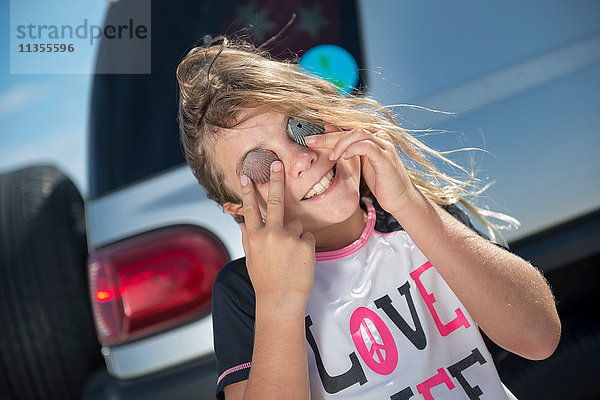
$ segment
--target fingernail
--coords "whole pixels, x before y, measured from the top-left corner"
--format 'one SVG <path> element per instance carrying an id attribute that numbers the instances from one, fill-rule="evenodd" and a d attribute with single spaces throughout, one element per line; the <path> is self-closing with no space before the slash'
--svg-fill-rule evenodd
<path id="1" fill-rule="evenodd" d="M 345 151 L 342 155 L 342 158 L 346 159 L 346 155 L 347 155 Z"/>
<path id="2" fill-rule="evenodd" d="M 247 176 L 243 175 L 242 175 L 240 180 L 241 184 L 241 186 L 246 186 L 249 182 L 249 180 Z"/>
<path id="3" fill-rule="evenodd" d="M 281 171 L 282 167 L 282 163 L 279 161 L 274 161 L 272 164 L 272 170 L 276 172 Z"/>
<path id="4" fill-rule="evenodd" d="M 312 144 L 316 142 L 317 140 L 316 136 L 312 135 L 314 136 L 306 136 L 304 139 L 306 144 Z"/>
<path id="5" fill-rule="evenodd" d="M 329 160 L 334 160 L 335 158 L 335 151 L 332 151 L 330 155 L 329 156 Z"/>

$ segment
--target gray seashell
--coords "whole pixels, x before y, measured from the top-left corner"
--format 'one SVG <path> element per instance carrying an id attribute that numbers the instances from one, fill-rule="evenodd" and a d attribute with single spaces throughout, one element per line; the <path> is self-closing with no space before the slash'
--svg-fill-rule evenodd
<path id="1" fill-rule="evenodd" d="M 270 165 L 279 158 L 272 151 L 264 149 L 257 149 L 248 153 L 245 158 L 242 165 L 242 173 L 249 177 L 253 181 L 257 183 L 263 183 L 270 180 Z"/>
<path id="2" fill-rule="evenodd" d="M 287 126 L 287 131 L 290 136 L 294 141 L 303 146 L 307 147 L 305 142 L 304 137 L 312 135 L 321 134 L 325 133 L 325 128 L 323 126 L 309 122 L 304 121 L 290 116 Z"/>

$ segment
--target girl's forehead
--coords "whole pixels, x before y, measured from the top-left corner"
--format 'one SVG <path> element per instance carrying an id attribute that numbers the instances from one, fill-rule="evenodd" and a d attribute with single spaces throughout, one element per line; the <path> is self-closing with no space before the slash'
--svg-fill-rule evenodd
<path id="1" fill-rule="evenodd" d="M 262 111 L 248 111 L 237 118 L 238 123 L 234 126 L 226 129 L 222 129 L 218 136 L 217 140 L 231 143 L 236 142 L 255 141 L 264 137 L 272 136 L 275 131 L 281 128 L 285 129 L 286 117 L 282 114 L 271 111 Z"/>
<path id="2" fill-rule="evenodd" d="M 259 108 L 257 109 L 247 109 L 240 112 L 236 119 L 238 122 L 235 128 L 242 129 L 248 129 L 257 128 L 275 125 L 278 125 L 286 117 L 281 113 L 275 112 L 275 111 Z"/>

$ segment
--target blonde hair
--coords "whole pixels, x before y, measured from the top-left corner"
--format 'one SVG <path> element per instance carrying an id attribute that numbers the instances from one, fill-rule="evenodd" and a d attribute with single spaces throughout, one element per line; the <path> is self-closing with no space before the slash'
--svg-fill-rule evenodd
<path id="1" fill-rule="evenodd" d="M 199 183 L 206 189 L 207 197 L 222 205 L 226 202 L 241 204 L 241 199 L 223 184 L 223 175 L 210 160 L 211 141 L 217 138 L 220 130 L 233 127 L 240 122 L 235 119 L 242 109 L 262 107 L 310 122 L 331 124 L 345 129 L 359 128 L 374 132 L 384 131 L 391 137 L 408 171 L 413 184 L 426 196 L 438 204 L 445 205 L 460 202 L 486 226 L 493 240 L 504 241 L 497 229 L 485 217 L 494 217 L 514 224 L 518 222 L 510 217 L 479 208 L 465 200 L 465 196 L 478 196 L 483 190 L 478 188 L 474 172 L 469 172 L 445 157 L 443 153 L 431 149 L 398 125 L 388 108 L 365 96 L 352 94 L 344 97 L 332 83 L 300 71 L 295 59 L 284 61 L 273 60 L 267 52 L 247 42 L 230 40 L 222 36 L 214 39 L 204 46 L 194 47 L 177 67 L 177 78 L 180 90 L 178 115 L 181 141 L 187 162 Z M 439 160 L 468 174 L 466 179 L 453 178 L 441 172 L 431 160 Z M 368 188 L 361 179 L 361 195 L 370 196 Z M 243 222 L 243 216 L 233 215 L 237 222 Z"/>

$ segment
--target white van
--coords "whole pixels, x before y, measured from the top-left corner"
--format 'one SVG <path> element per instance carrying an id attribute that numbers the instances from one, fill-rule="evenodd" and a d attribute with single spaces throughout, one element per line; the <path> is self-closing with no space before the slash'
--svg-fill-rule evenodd
<path id="1" fill-rule="evenodd" d="M 53 167 L 33 167 L 0 176 L 0 254 L 3 331 L 0 336 L 0 397 L 19 399 L 214 399 L 216 375 L 210 312 L 212 279 L 227 261 L 243 256 L 240 231 L 232 217 L 207 198 L 185 163 L 178 137 L 176 67 L 189 49 L 209 34 L 245 34 L 259 45 L 277 33 L 295 15 L 292 25 L 269 47 L 274 57 L 289 57 L 327 43 L 348 51 L 359 67 L 356 86 L 384 104 L 412 104 L 420 107 L 397 107 L 398 122 L 420 135 L 437 129 L 421 139 L 440 151 L 473 146 L 490 151 L 456 161 L 476 167 L 481 163 L 480 178 L 497 181 L 490 191 L 490 209 L 510 214 L 522 221 L 522 230 L 505 233 L 512 250 L 543 270 L 555 293 L 563 326 L 563 337 L 556 353 L 544 362 L 527 361 L 489 344 L 502 380 L 518 398 L 587 398 L 595 392 L 600 346 L 600 328 L 597 318 L 600 249 L 599 120 L 600 92 L 600 7 L 596 1 L 503 2 L 315 1 L 241 1 L 201 2 L 183 0 L 175 2 L 152 2 L 152 73 L 148 75 L 94 75 L 89 122 L 89 198 L 82 199 L 68 179 Z M 127 63 L 139 55 L 118 53 L 105 39 L 99 46 L 98 63 Z M 119 19 L 133 0 L 109 1 L 105 23 Z"/>

